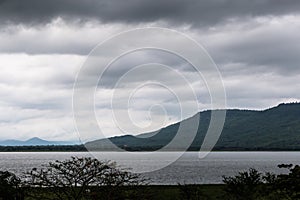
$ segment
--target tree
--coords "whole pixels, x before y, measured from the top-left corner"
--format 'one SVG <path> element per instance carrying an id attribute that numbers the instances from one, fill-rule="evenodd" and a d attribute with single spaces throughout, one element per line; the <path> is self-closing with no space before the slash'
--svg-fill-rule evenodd
<path id="1" fill-rule="evenodd" d="M 10 172 L 6 171 L 0 171 L 0 199 L 10 200 L 21 199 L 23 198 L 19 189 L 21 181 L 16 175 Z"/>
<path id="2" fill-rule="evenodd" d="M 138 199 L 136 200 L 144 199 L 144 200 L 148 199 L 150 195 L 148 189 L 144 187 L 140 187 L 138 186 L 147 185 L 148 180 L 140 176 L 140 175 L 129 172 L 128 169 L 120 169 L 114 166 L 107 170 L 107 173 L 101 184 L 96 185 L 101 187 L 96 187 L 92 188 L 91 199 L 99 200 L 100 199 L 110 200 L 125 199 L 132 199 L 130 200 Z"/>
<path id="3" fill-rule="evenodd" d="M 260 188 L 259 188 L 262 184 L 263 183 L 262 174 L 260 173 L 255 169 L 251 168 L 249 171 L 241 172 L 237 175 L 233 177 L 228 177 L 224 176 L 222 181 L 226 184 L 225 191 L 227 195 L 230 199 L 241 200 L 253 200 L 258 198 L 256 197 L 261 196 L 259 192 Z"/>
<path id="4" fill-rule="evenodd" d="M 142 182 L 139 176 L 124 170 L 117 167 L 116 163 L 109 161 L 101 161 L 88 157 L 87 158 L 72 157 L 69 160 L 50 162 L 49 165 L 39 170 L 35 168 L 31 170 L 28 184 L 34 187 L 45 188 L 52 191 L 55 197 L 52 196 L 43 192 L 36 198 L 51 199 L 61 199 L 78 200 L 90 195 L 92 189 L 104 186 L 115 186 L 136 185 Z"/>

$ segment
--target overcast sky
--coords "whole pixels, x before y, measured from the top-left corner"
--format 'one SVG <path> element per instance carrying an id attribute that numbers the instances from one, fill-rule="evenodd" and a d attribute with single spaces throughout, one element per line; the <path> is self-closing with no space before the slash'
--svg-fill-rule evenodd
<path id="1" fill-rule="evenodd" d="M 226 91 L 228 108 L 257 109 L 265 109 L 283 102 L 300 101 L 300 1 L 296 0 L 212 0 L 208 1 L 196 0 L 162 0 L 158 1 L 136 0 L 119 1 L 115 0 L 28 0 L 24 1 L 14 0 L 0 0 L 0 123 L 0 140 L 9 139 L 26 139 L 37 136 L 49 140 L 67 140 L 78 141 L 79 137 L 75 130 L 72 111 L 72 101 L 73 83 L 80 68 L 90 51 L 98 44 L 115 34 L 135 28 L 152 27 L 162 27 L 177 30 L 189 36 L 204 46 L 220 70 Z M 96 110 L 97 118 L 107 136 L 150 131 L 190 116 L 201 110 L 210 109 L 210 99 L 203 80 L 197 78 L 187 63 L 166 53 L 148 50 L 134 53 L 113 64 L 102 80 L 102 86 L 98 88 L 96 95 Z M 134 100 L 131 106 L 133 122 L 144 129 L 129 128 L 124 132 L 115 126 L 108 100 L 115 89 L 109 86 L 116 82 L 115 78 L 127 71 L 135 65 L 148 62 L 155 62 L 170 66 L 178 73 L 185 76 L 197 89 L 198 111 L 189 107 L 192 99 L 188 98 L 179 103 L 186 105 L 185 109 L 191 109 L 182 117 L 173 94 L 158 85 L 150 85 L 136 92 Z M 161 73 L 150 75 L 159 80 L 168 80 L 178 93 L 186 92 L 186 88 L 179 82 L 174 81 L 177 75 L 162 70 Z M 142 83 L 142 74 L 132 82 Z M 148 126 L 153 117 L 157 123 Z M 97 139 L 96 135 L 89 135 L 88 139 Z M 121 86 L 122 92 L 126 93 L 128 88 Z M 129 108 L 120 106 L 118 110 L 126 110 Z M 150 41 L 158 36 L 153 35 Z"/>

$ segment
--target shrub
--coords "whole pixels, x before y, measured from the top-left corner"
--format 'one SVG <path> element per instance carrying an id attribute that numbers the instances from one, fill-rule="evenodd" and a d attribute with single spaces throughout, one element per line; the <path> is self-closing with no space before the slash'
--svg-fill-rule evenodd
<path id="1" fill-rule="evenodd" d="M 222 181 L 226 184 L 225 191 L 227 195 L 230 199 L 241 200 L 252 200 L 257 199 L 260 195 L 260 188 L 259 188 L 262 184 L 263 183 L 262 174 L 260 173 L 255 169 L 250 169 L 249 171 L 241 172 L 237 175 L 233 177 L 228 177 L 224 176 Z"/>
<path id="2" fill-rule="evenodd" d="M 21 199 L 23 198 L 21 194 L 20 187 L 21 180 L 14 174 L 10 172 L 6 171 L 0 171 L 0 199 L 9 200 Z"/>

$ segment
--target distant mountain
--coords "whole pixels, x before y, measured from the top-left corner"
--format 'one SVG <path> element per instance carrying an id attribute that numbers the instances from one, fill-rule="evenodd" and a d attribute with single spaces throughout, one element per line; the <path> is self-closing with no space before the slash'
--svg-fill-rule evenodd
<path id="1" fill-rule="evenodd" d="M 41 139 L 37 137 L 36 137 L 29 139 L 25 141 L 17 140 L 8 140 L 0 141 L 0 146 L 39 146 L 56 145 L 71 145 L 75 144 L 71 142 L 55 141 L 49 141 Z"/>
<path id="2" fill-rule="evenodd" d="M 273 108 L 261 111 L 247 110 L 236 110 L 238 109 L 227 110 L 227 115 L 223 131 L 214 149 L 215 150 L 300 150 L 300 103 L 291 103 L 287 104 L 281 104 Z M 173 139 L 177 132 L 180 122 L 161 129 L 157 134 L 149 133 L 147 138 L 147 134 L 143 134 L 137 137 L 130 135 L 109 138 L 112 142 L 123 149 L 132 150 L 157 150 L 169 143 Z M 195 138 L 189 150 L 199 150 L 205 136 L 210 121 L 211 111 L 199 112 L 200 116 L 200 124 Z M 115 150 L 105 139 L 98 140 L 86 143 L 86 145 L 89 149 L 96 150 Z M 172 150 L 182 150 L 180 146 Z M 192 121 L 194 117 L 187 119 Z M 189 134 L 188 129 L 185 134 Z"/>

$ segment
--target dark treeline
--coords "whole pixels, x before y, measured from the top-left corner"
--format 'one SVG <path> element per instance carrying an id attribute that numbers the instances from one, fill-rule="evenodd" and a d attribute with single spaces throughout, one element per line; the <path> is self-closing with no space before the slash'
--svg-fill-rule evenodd
<path id="1" fill-rule="evenodd" d="M 46 146 L 45 145 L 41 146 L 0 146 L 0 152 L 84 152 L 88 151 L 84 145 L 50 145 Z M 284 148 L 250 148 L 228 147 L 217 147 L 212 150 L 215 151 L 300 151 L 300 149 L 296 148 L 288 148 L 290 149 Z M 147 147 L 143 148 L 139 147 L 119 147 L 127 151 L 154 151 L 161 148 L 163 147 L 157 147 L 153 148 Z M 98 148 L 100 149 L 95 149 L 95 151 L 116 151 L 116 149 L 108 149 Z M 190 151 L 199 151 L 199 148 L 192 147 L 187 150 Z M 174 149 L 174 151 L 179 151 L 176 149 Z"/>
<path id="2" fill-rule="evenodd" d="M 50 145 L 46 146 L 42 145 L 44 146 L 0 146 L 0 152 L 36 152 L 55 151 L 74 152 L 80 152 L 87 151 L 87 149 L 83 146 L 85 145 Z"/>

